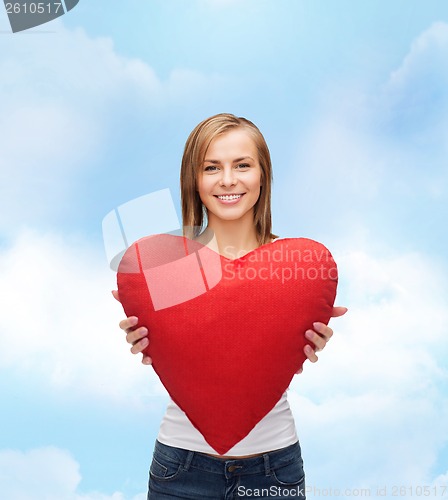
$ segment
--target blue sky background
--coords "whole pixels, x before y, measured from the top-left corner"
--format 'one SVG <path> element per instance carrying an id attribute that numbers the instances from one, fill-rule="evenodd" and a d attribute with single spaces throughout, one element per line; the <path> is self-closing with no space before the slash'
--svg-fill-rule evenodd
<path id="1" fill-rule="evenodd" d="M 110 2 L 83 2 L 62 18 L 24 33 L 11 34 L 5 11 L 0 7 L 0 349 L 0 491 L 7 500 L 143 500 L 153 445 L 168 397 L 151 370 L 130 354 L 117 323 L 124 315 L 110 294 L 116 280 L 105 259 L 101 230 L 101 219 L 113 208 L 143 194 L 168 187 L 178 205 L 178 173 L 184 143 L 191 129 L 203 118 L 222 111 L 248 117 L 260 127 L 270 146 L 274 168 L 273 209 L 274 231 L 282 236 L 305 236 L 320 240 L 332 250 L 340 269 L 339 303 L 351 309 L 345 317 L 331 322 L 336 334 L 316 365 L 307 364 L 303 374 L 294 378 L 289 395 L 302 445 L 311 498 L 320 498 L 318 488 L 340 488 L 342 496 L 355 496 L 355 488 L 387 488 L 385 498 L 393 498 L 393 486 L 409 488 L 429 485 L 433 499 L 448 493 L 448 409 L 447 163 L 448 143 L 448 4 L 442 0 L 415 1 L 177 0 Z"/>

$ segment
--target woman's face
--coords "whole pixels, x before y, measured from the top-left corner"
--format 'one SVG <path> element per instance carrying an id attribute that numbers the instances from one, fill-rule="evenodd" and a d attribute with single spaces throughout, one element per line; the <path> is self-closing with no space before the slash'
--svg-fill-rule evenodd
<path id="1" fill-rule="evenodd" d="M 236 220 L 246 217 L 253 216 L 253 208 L 259 197 L 261 186 L 261 172 L 256 145 L 250 135 L 243 129 L 236 129 L 214 138 L 209 146 L 205 156 L 205 160 L 198 173 L 198 192 L 202 202 L 208 210 L 208 217 L 209 223 L 213 223 L 214 218 L 225 220 Z"/>

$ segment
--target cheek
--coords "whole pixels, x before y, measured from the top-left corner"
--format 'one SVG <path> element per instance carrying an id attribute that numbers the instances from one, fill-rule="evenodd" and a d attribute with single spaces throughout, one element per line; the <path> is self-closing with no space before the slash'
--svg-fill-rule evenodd
<path id="1" fill-rule="evenodd" d="M 196 182 L 196 191 L 199 193 L 203 192 L 204 188 L 204 184 L 202 176 L 198 176 Z"/>
<path id="2" fill-rule="evenodd" d="M 207 196 L 207 183 L 202 180 L 203 179 L 198 179 L 197 182 L 196 192 L 198 200 L 203 203 Z"/>
<path id="3" fill-rule="evenodd" d="M 214 178 L 209 177 L 205 177 L 199 182 L 198 180 L 198 191 L 201 197 L 209 197 L 216 187 L 216 182 Z"/>
<path id="4" fill-rule="evenodd" d="M 252 186 L 254 190 L 260 188 L 261 188 L 262 184 L 262 179 L 261 175 L 256 175 L 258 176 L 254 176 L 254 178 L 252 182 Z"/>

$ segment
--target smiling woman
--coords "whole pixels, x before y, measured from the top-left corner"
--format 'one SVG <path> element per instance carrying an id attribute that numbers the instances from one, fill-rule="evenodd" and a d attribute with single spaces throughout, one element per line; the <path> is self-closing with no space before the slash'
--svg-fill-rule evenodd
<path id="1" fill-rule="evenodd" d="M 253 236 L 251 240 L 241 241 L 239 245 L 248 251 L 258 246 L 269 242 L 276 237 L 271 231 L 271 194 L 272 172 L 270 153 L 264 137 L 256 126 L 247 119 L 228 114 L 219 114 L 205 120 L 194 129 L 186 142 L 180 174 L 183 222 L 183 226 L 193 228 L 193 237 L 198 237 L 204 225 L 210 230 L 222 232 L 225 226 L 235 240 L 235 230 L 241 235 Z M 203 222 L 208 219 L 208 226 Z"/>
<path id="2" fill-rule="evenodd" d="M 200 198 L 208 214 L 208 224 L 211 228 L 215 227 L 222 221 L 236 220 L 240 219 L 240 223 L 246 218 L 251 226 L 253 222 L 252 209 L 260 196 L 261 188 L 261 170 L 258 160 L 252 158 L 257 156 L 254 143 L 244 130 L 236 130 L 214 139 L 209 146 L 207 156 L 218 159 L 205 159 L 203 168 L 198 179 L 198 190 Z M 249 152 L 252 156 L 243 154 Z"/>
<path id="3" fill-rule="evenodd" d="M 272 243 L 278 237 L 271 232 L 271 193 L 272 171 L 269 150 L 261 133 L 251 121 L 228 114 L 219 114 L 205 120 L 194 129 L 186 142 L 180 176 L 184 235 L 217 252 L 221 259 L 241 257 L 233 261 L 237 267 L 246 255 L 262 247 L 266 249 L 284 242 Z M 305 481 L 300 446 L 296 432 L 294 419 L 288 402 L 285 384 L 258 419 L 229 446 L 213 448 L 210 442 L 178 404 L 178 398 L 173 396 L 162 421 L 156 442 L 150 472 L 148 499 L 177 498 L 234 498 L 238 487 L 251 491 L 258 488 L 271 492 L 281 487 L 281 497 L 275 493 L 275 498 L 304 497 Z M 250 337 L 254 343 L 244 364 L 254 363 L 267 377 L 257 400 L 263 399 L 269 392 L 275 374 L 269 374 L 269 362 L 257 363 L 263 357 L 253 354 L 261 350 L 269 356 L 272 352 L 266 344 L 266 329 L 271 334 L 276 329 L 268 326 L 270 318 L 280 331 L 272 337 L 276 345 L 287 346 L 286 337 L 282 332 L 288 330 L 294 340 L 299 332 L 319 350 L 323 349 L 333 332 L 325 323 L 314 323 L 314 330 L 299 327 L 292 303 L 279 318 L 274 299 L 286 290 L 286 283 L 271 278 L 252 290 L 250 280 L 234 279 L 232 289 L 227 282 L 223 288 L 214 287 L 206 297 L 213 302 L 206 307 L 210 314 L 206 318 L 189 304 L 179 306 L 186 314 L 180 326 L 181 359 L 177 366 L 192 358 L 189 368 L 199 370 L 199 375 L 211 380 L 218 375 L 220 400 L 232 383 L 232 373 L 237 373 L 240 365 L 234 365 L 245 345 L 242 339 Z M 131 353 L 146 352 L 150 344 L 147 327 L 138 325 L 138 317 L 129 317 L 119 324 L 127 333 L 127 341 L 133 345 Z M 188 385 L 188 392 L 207 417 L 212 418 L 214 408 L 209 392 L 202 394 L 193 383 Z M 203 357 L 189 358 L 186 342 L 190 339 L 187 322 L 194 325 L 194 340 L 205 338 L 198 352 L 207 353 L 207 368 Z M 175 342 L 166 340 L 175 332 L 175 311 L 166 309 L 169 327 L 164 332 L 162 343 L 169 344 L 172 355 Z M 246 391 L 246 397 L 239 397 L 241 414 L 234 427 L 254 414 Z M 119 286 L 124 305 L 130 295 L 140 292 L 132 275 L 128 286 Z M 226 304 L 241 285 L 248 301 L 243 308 L 238 300 L 232 310 Z M 317 358 L 312 347 L 302 345 L 300 354 L 314 362 Z M 344 314 L 346 308 L 333 308 L 331 301 L 326 319 Z M 223 367 L 216 360 L 225 359 L 230 351 L 236 355 Z M 299 351 L 295 344 L 282 355 L 282 365 L 292 351 Z M 155 327 L 153 341 L 156 357 L 159 338 Z M 288 318 L 294 327 L 281 326 L 281 318 Z M 154 362 L 156 372 L 162 360 L 168 357 L 159 356 Z M 288 297 L 297 305 L 300 299 L 295 292 Z M 250 386 L 259 391 L 252 372 Z M 288 384 L 297 369 L 295 364 L 290 371 Z M 320 300 L 313 300 L 307 309 L 311 311 Z M 213 358 L 210 341 L 219 353 Z M 238 409 L 234 408 L 225 423 L 229 422 Z M 222 339 L 232 342 L 233 351 L 226 345 Z M 143 361 L 148 364 L 153 361 L 145 354 Z M 143 250 L 139 257 L 141 267 L 144 260 Z M 216 293 L 220 291 L 225 295 L 224 300 Z M 171 377 L 176 371 L 172 369 L 167 372 Z M 209 319 L 214 309 L 214 320 Z M 234 319 L 240 316 L 236 327 Z"/>

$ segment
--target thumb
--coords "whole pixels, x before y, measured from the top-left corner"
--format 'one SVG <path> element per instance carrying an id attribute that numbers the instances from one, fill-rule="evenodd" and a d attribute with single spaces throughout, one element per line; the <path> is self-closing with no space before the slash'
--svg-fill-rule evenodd
<path id="1" fill-rule="evenodd" d="M 339 317 L 345 314 L 348 310 L 346 307 L 336 306 L 337 307 L 333 307 L 333 309 L 331 317 Z"/>
<path id="2" fill-rule="evenodd" d="M 118 290 L 112 290 L 111 292 L 114 298 L 119 302 L 120 302 Z"/>

